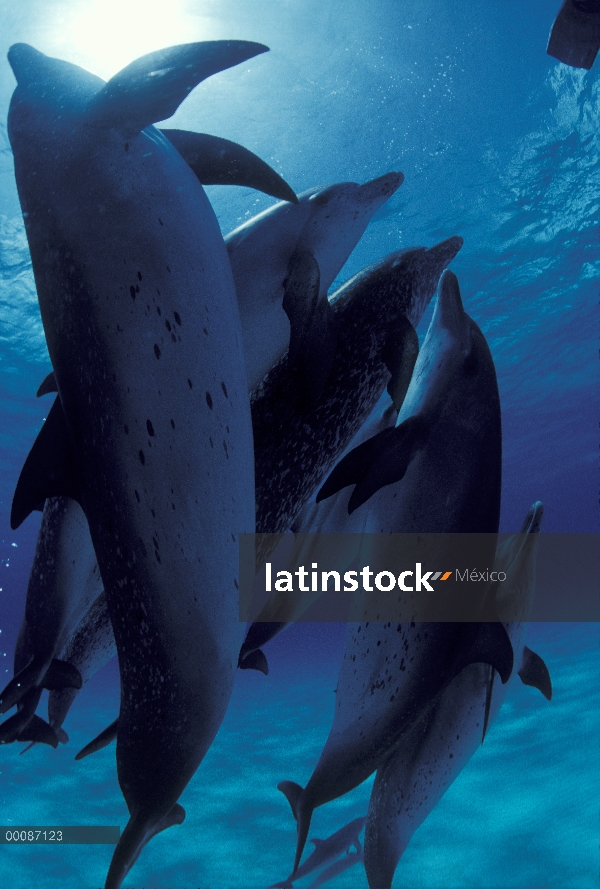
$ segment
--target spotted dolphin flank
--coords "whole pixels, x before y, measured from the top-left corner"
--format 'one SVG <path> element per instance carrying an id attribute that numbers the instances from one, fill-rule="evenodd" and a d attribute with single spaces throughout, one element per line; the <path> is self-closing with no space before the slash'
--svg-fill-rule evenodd
<path id="1" fill-rule="evenodd" d="M 297 516 L 374 408 L 390 377 L 389 347 L 395 343 L 400 329 L 405 332 L 417 324 L 435 292 L 442 272 L 462 247 L 463 239 L 455 235 L 429 248 L 411 248 L 393 253 L 363 270 L 338 289 L 330 299 L 331 313 L 337 332 L 338 346 L 332 368 L 321 394 L 307 408 L 304 397 L 305 390 L 303 373 L 284 356 L 253 391 L 251 399 L 255 452 L 257 533 L 276 534 L 288 531 Z M 255 622 L 250 628 L 240 654 L 240 666 L 244 668 L 246 658 L 267 642 L 284 627 L 279 620 Z M 309 256 L 302 261 L 297 262 L 290 286 L 299 287 L 303 279 L 307 287 L 319 288 Z"/>
<path id="2" fill-rule="evenodd" d="M 119 656 L 121 692 L 116 772 L 131 816 L 114 851 L 105 889 L 118 889 L 146 842 L 156 833 L 183 820 L 185 813 L 176 802 L 206 753 L 222 721 L 231 692 L 241 638 L 238 617 L 238 533 L 254 529 L 253 447 L 246 372 L 241 347 L 241 330 L 228 255 L 216 219 L 199 180 L 169 141 L 151 124 L 170 117 L 193 87 L 210 75 L 264 52 L 266 46 L 238 41 L 220 41 L 172 47 L 140 58 L 106 83 L 75 65 L 47 57 L 26 44 L 13 45 L 8 56 L 18 83 L 10 104 L 8 128 L 44 328 L 59 395 L 25 464 L 13 502 L 13 517 L 24 518 L 45 496 L 71 495 L 83 505 L 102 577 Z"/>
<path id="3" fill-rule="evenodd" d="M 370 889 L 390 889 L 398 863 L 414 832 L 426 818 L 482 742 L 482 731 L 486 722 L 492 723 L 508 693 L 511 682 L 504 685 L 490 677 L 490 667 L 483 664 L 471 664 L 463 669 L 403 738 L 377 772 L 371 795 L 365 837 L 365 867 Z M 526 622 L 534 599 L 536 543 L 543 510 L 540 502 L 532 505 L 519 534 L 499 545 L 494 570 L 506 572 L 506 580 L 499 588 L 499 598 L 512 605 L 511 612 L 519 614 L 521 621 L 504 624 L 514 650 L 515 666 L 511 679 L 517 674 L 524 683 L 535 686 L 550 700 L 552 692 L 549 674 L 543 660 L 524 645 Z"/>
<path id="4" fill-rule="evenodd" d="M 310 252 L 318 264 L 320 275 L 318 294 L 324 300 L 328 290 L 361 237 L 374 213 L 397 189 L 403 181 L 403 174 L 392 172 L 364 184 L 340 183 L 324 188 L 313 188 L 300 194 L 298 204 L 278 203 L 236 228 L 225 239 L 231 262 L 241 316 L 246 360 L 250 387 L 254 388 L 289 347 L 290 339 L 290 322 L 295 325 L 293 310 L 284 308 L 285 284 L 293 254 Z M 311 345 L 318 348 L 323 338 L 322 328 L 312 326 Z M 332 351 L 332 344 L 329 338 L 325 345 Z"/>
<path id="5" fill-rule="evenodd" d="M 501 464 L 501 424 L 497 381 L 491 354 L 481 331 L 464 311 L 455 275 L 445 270 L 440 281 L 436 306 L 396 423 L 348 454 L 335 468 L 316 499 L 336 494 L 348 485 L 355 484 L 347 509 L 366 510 L 367 546 L 381 541 L 387 533 L 437 533 L 440 565 L 450 558 L 446 533 L 480 532 L 486 535 L 478 546 L 483 564 L 493 565 L 500 512 Z M 512 670 L 513 656 L 509 638 L 500 624 L 472 623 L 349 623 L 339 676 L 333 724 L 318 762 L 305 788 L 287 780 L 277 785 L 287 797 L 297 822 L 298 839 L 294 870 L 298 867 L 314 808 L 351 791 L 375 772 L 421 713 L 468 663 L 492 664 L 506 683 Z"/>

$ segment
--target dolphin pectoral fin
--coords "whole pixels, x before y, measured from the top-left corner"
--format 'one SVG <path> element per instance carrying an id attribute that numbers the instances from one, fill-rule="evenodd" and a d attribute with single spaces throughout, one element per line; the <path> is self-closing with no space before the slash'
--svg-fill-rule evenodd
<path id="1" fill-rule="evenodd" d="M 76 667 L 65 661 L 54 658 L 51 662 L 42 682 L 43 688 L 52 691 L 60 691 L 66 688 L 78 689 L 82 689 L 82 678 L 79 671 Z"/>
<path id="2" fill-rule="evenodd" d="M 295 782 L 287 781 L 282 781 L 276 787 L 284 794 L 290 805 L 295 820 L 297 820 L 297 812 L 298 800 L 303 792 L 303 788 Z"/>
<path id="3" fill-rule="evenodd" d="M 495 674 L 494 668 L 490 666 L 488 680 L 486 686 L 486 696 L 485 703 L 484 720 L 481 743 L 483 744 L 487 731 L 489 719 Z"/>
<path id="4" fill-rule="evenodd" d="M 120 889 L 125 877 L 138 858 L 143 848 L 153 836 L 170 827 L 183 822 L 185 818 L 185 811 L 181 805 L 175 804 L 171 810 L 162 818 L 154 823 L 147 814 L 143 813 L 131 817 L 120 838 L 112 858 L 105 884 L 105 889 Z"/>
<path id="5" fill-rule="evenodd" d="M 595 0 L 579 0 L 576 6 L 572 0 L 565 0 L 556 18 L 552 27 L 547 48 L 547 53 L 568 66 L 590 70 L 593 65 L 600 46 L 600 4 Z"/>
<path id="6" fill-rule="evenodd" d="M 316 259 L 311 251 L 295 251 L 291 258 L 285 283 L 282 306 L 290 322 L 290 341 L 288 353 L 288 365 L 301 373 L 307 408 L 320 398 L 334 363 L 337 345 L 337 328 L 333 311 L 326 294 L 320 294 L 320 270 Z"/>
<path id="7" fill-rule="evenodd" d="M 510 638 L 501 622 L 485 622 L 480 624 L 477 635 L 471 648 L 466 650 L 463 658 L 459 658 L 456 662 L 456 676 L 466 665 L 478 663 L 490 664 L 499 674 L 504 685 L 511 676 L 514 664 L 514 655 Z"/>
<path id="8" fill-rule="evenodd" d="M 17 529 L 33 510 L 42 510 L 45 500 L 52 496 L 65 496 L 74 499 L 81 504 L 81 496 L 74 468 L 75 462 L 60 398 L 56 398 L 40 431 L 25 461 L 19 477 L 13 498 L 11 513 L 11 529 Z"/>
<path id="9" fill-rule="evenodd" d="M 387 391 L 391 398 L 397 411 L 400 411 L 403 402 L 410 382 L 419 351 L 418 337 L 412 324 L 404 315 L 400 315 L 397 320 L 384 348 L 383 359 L 392 376 L 387 387 Z"/>
<path id="10" fill-rule="evenodd" d="M 69 740 L 68 733 L 61 727 L 51 726 L 53 727 L 58 739 L 61 744 L 67 744 Z"/>
<path id="11" fill-rule="evenodd" d="M 38 397 L 58 391 L 55 377 L 54 370 L 46 376 L 40 385 L 35 396 Z"/>
<path id="12" fill-rule="evenodd" d="M 185 160 L 203 185 L 235 185 L 253 188 L 278 199 L 298 204 L 298 198 L 289 185 L 265 162 L 251 151 L 232 141 L 210 135 L 175 129 L 164 129 L 160 129 Z"/>
<path id="13" fill-rule="evenodd" d="M 58 746 L 58 738 L 53 728 L 39 716 L 35 715 L 29 719 L 26 727 L 20 732 L 15 740 L 22 742 L 28 741 L 33 743 L 43 743 L 53 747 L 55 750 Z M 25 748 L 23 752 L 30 748 Z"/>
<path id="14" fill-rule="evenodd" d="M 335 468 L 316 496 L 317 503 L 350 484 L 356 483 L 356 487 L 350 498 L 348 505 L 348 514 L 352 513 L 383 487 L 395 483 L 403 478 L 412 459 L 428 435 L 428 423 L 418 415 L 413 415 L 395 428 L 385 429 L 347 454 Z"/>
<path id="15" fill-rule="evenodd" d="M 264 675 L 268 675 L 269 669 L 267 659 L 261 649 L 256 649 L 243 658 L 240 657 L 238 664 L 238 669 L 250 669 L 262 672 Z"/>
<path id="16" fill-rule="evenodd" d="M 209 41 L 174 46 L 150 53 L 139 58 L 124 68 L 108 81 L 105 85 L 88 103 L 87 108 L 90 124 L 120 129 L 125 136 L 135 134 L 154 123 L 171 117 L 193 88 L 210 76 L 240 63 L 268 50 L 265 45 L 244 41 Z"/>
<path id="17" fill-rule="evenodd" d="M 537 688 L 549 701 L 552 697 L 552 687 L 551 678 L 547 666 L 541 657 L 526 646 L 523 650 L 522 662 L 518 674 L 523 684 Z"/>
<path id="18" fill-rule="evenodd" d="M 113 722 L 91 741 L 80 750 L 75 756 L 75 760 L 80 760 L 97 751 L 109 745 L 117 737 L 118 725 L 118 718 Z"/>

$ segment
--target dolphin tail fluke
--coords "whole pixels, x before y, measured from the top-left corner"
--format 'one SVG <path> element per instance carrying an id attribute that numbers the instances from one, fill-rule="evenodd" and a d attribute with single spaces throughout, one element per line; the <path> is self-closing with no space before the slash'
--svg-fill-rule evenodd
<path id="1" fill-rule="evenodd" d="M 121 70 L 90 100 L 87 107 L 90 123 L 120 129 L 124 135 L 134 135 L 154 123 L 170 118 L 193 88 L 210 76 L 247 60 L 269 49 L 265 45 L 244 41 L 210 41 L 175 46 L 156 51 L 143 56 Z"/>
<path id="2" fill-rule="evenodd" d="M 41 683 L 43 688 L 52 691 L 61 691 L 67 688 L 80 690 L 83 684 L 81 675 L 78 669 L 68 662 L 55 658 L 51 662 L 49 667 Z"/>
<path id="3" fill-rule="evenodd" d="M 58 746 L 58 738 L 53 728 L 37 715 L 33 715 L 28 721 L 26 726 L 19 734 L 16 740 L 22 742 L 44 743 L 56 749 Z"/>
<path id="4" fill-rule="evenodd" d="M 400 315 L 394 324 L 393 329 L 386 343 L 382 357 L 391 375 L 387 388 L 388 393 L 392 399 L 395 409 L 399 412 L 406 394 L 418 355 L 419 347 L 418 337 L 412 324 L 404 315 Z"/>
<path id="5" fill-rule="evenodd" d="M 75 461 L 70 444 L 69 436 L 60 398 L 57 397 L 26 459 L 18 480 L 11 507 L 11 529 L 17 529 L 33 510 L 42 510 L 46 498 L 53 496 L 63 496 L 70 497 L 81 504 L 81 497 L 77 480 L 74 471 Z"/>
<path id="6" fill-rule="evenodd" d="M 526 646 L 523 650 L 522 663 L 520 668 L 518 674 L 523 684 L 537 688 L 549 701 L 552 697 L 552 687 L 551 678 L 547 666 L 541 657 Z"/>
<path id="7" fill-rule="evenodd" d="M 266 675 L 269 673 L 268 661 L 261 649 L 256 649 L 244 657 L 239 659 L 238 664 L 239 669 L 251 669 L 259 671 Z"/>
<path id="8" fill-rule="evenodd" d="M 127 874 L 139 856 L 144 847 L 153 836 L 170 827 L 182 823 L 185 818 L 185 811 L 181 805 L 175 804 L 168 814 L 156 821 L 144 813 L 131 817 L 120 838 L 112 858 L 105 885 L 105 889 L 120 889 Z"/>
<path id="9" fill-rule="evenodd" d="M 600 46 L 600 3 L 596 0 L 579 0 L 575 2 L 571 0 L 565 0 L 558 14 L 552 27 L 546 52 L 563 63 L 572 67 L 581 68 L 589 70 L 593 65 Z"/>
<path id="10" fill-rule="evenodd" d="M 40 397 L 47 394 L 58 392 L 55 376 L 53 371 L 46 376 L 40 385 L 36 393 L 36 397 Z"/>
<path id="11" fill-rule="evenodd" d="M 337 328 L 332 308 L 325 293 L 320 293 L 320 270 L 317 261 L 311 251 L 296 251 L 290 260 L 282 304 L 290 322 L 290 339 L 287 363 L 301 373 L 307 406 L 314 404 L 321 396 L 334 364 L 337 346 Z"/>
<path id="12" fill-rule="evenodd" d="M 417 415 L 408 418 L 396 428 L 385 429 L 347 454 L 335 468 L 316 496 L 317 503 L 351 484 L 357 484 L 348 504 L 348 514 L 352 513 L 383 487 L 401 480 L 416 452 L 422 445 L 427 435 L 428 426 L 425 420 Z"/>
<path id="13" fill-rule="evenodd" d="M 76 754 L 75 760 L 80 760 L 97 751 L 109 745 L 117 737 L 118 725 L 118 718 L 112 723 Z"/>
<path id="14" fill-rule="evenodd" d="M 210 135 L 175 129 L 163 129 L 163 133 L 174 146 L 191 168 L 203 185 L 235 185 L 253 188 L 278 199 L 294 203 L 299 203 L 296 194 L 280 175 L 254 153 L 232 141 Z"/>

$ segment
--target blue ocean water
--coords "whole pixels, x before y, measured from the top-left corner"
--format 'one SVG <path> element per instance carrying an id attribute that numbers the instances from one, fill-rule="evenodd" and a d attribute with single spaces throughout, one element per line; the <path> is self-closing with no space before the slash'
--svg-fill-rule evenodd
<path id="1" fill-rule="evenodd" d="M 376 216 L 343 270 L 338 283 L 387 252 L 460 234 L 466 242 L 453 264 L 466 307 L 488 338 L 497 369 L 503 410 L 504 452 L 501 529 L 517 530 L 533 500 L 545 502 L 544 531 L 598 532 L 598 306 L 600 194 L 600 62 L 589 73 L 568 68 L 545 55 L 546 40 L 560 0 L 510 0 L 483 4 L 470 0 L 130 0 L 24 0 L 1 10 L 0 60 L 13 42 L 24 42 L 107 77 L 152 48 L 197 40 L 244 39 L 267 43 L 272 52 L 200 84 L 176 113 L 172 125 L 234 139 L 259 154 L 285 176 L 297 192 L 316 185 L 369 179 L 395 169 L 404 172 L 406 182 Z M 552 703 L 516 681 L 484 744 L 414 837 L 396 872 L 396 887 L 542 887 L 585 889 L 599 885 L 598 796 L 600 788 L 598 626 L 593 624 L 531 625 L 527 642 L 547 662 L 555 688 Z M 124 884 L 130 889 L 238 889 L 266 886 L 288 875 L 295 846 L 295 823 L 276 785 L 282 778 L 306 783 L 329 730 L 344 633 L 339 625 L 302 625 L 290 629 L 269 645 L 270 676 L 240 671 L 226 719 L 208 755 L 182 797 L 187 821 L 153 839 Z M 11 532 L 8 517 L 16 478 L 51 401 L 34 395 L 49 366 L 4 123 L 15 80 L 5 60 L 0 65 L 0 545 L 0 676 L 8 679 L 40 517 Z M 123 828 L 128 814 L 116 780 L 113 746 L 77 764 L 73 754 L 116 716 L 118 705 L 118 674 L 113 663 L 86 685 L 66 723 L 71 743 L 56 750 L 39 745 L 21 757 L 17 744 L 1 749 L 0 794 L 2 824 L 118 824 Z M 107 846 L 32 847 L 0 847 L 1 880 L 10 889 L 92 889 L 103 884 L 112 849 Z M 211 187 L 207 189 L 224 234 L 269 205 L 272 200 L 247 189 Z M 371 782 L 315 812 L 311 836 L 324 837 L 366 811 Z M 334 879 L 332 887 L 366 887 L 360 865 Z"/>

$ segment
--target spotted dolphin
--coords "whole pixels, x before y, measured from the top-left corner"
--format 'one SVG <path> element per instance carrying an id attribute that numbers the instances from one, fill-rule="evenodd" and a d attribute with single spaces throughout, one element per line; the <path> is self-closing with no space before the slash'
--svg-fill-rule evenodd
<path id="1" fill-rule="evenodd" d="M 293 308 L 284 308 L 285 285 L 292 257 L 297 253 L 310 252 L 318 264 L 320 275 L 318 294 L 321 299 L 325 299 L 329 288 L 364 232 L 373 214 L 397 189 L 403 181 L 403 174 L 393 172 L 361 185 L 349 182 L 336 184 L 325 188 L 313 188 L 300 194 L 298 204 L 279 202 L 238 227 L 225 238 L 232 266 L 242 321 L 244 344 L 250 387 L 254 388 L 289 347 L 291 324 L 295 324 Z M 323 328 L 312 326 L 311 348 L 319 348 L 323 340 Z M 332 352 L 335 345 L 329 337 L 324 345 Z"/>
<path id="2" fill-rule="evenodd" d="M 1 694 L 0 713 L 5 713 L 17 703 L 20 711 L 0 725 L 0 744 L 12 740 L 24 740 L 21 729 L 15 739 L 15 726 L 32 716 L 44 687 L 57 691 L 68 688 L 74 691 L 81 687 L 81 675 L 69 659 L 59 659 L 62 648 L 79 621 L 102 590 L 102 584 L 85 516 L 78 503 L 68 498 L 57 497 L 48 499 L 44 510 L 28 585 L 24 617 L 17 641 L 14 660 L 14 677 Z M 43 738 L 51 737 L 46 728 L 42 733 Z M 20 706 L 26 697 L 28 706 Z"/>
<path id="3" fill-rule="evenodd" d="M 498 546 L 495 569 L 506 573 L 506 581 L 499 586 L 500 611 L 507 603 L 521 620 L 504 625 L 513 646 L 515 667 L 509 683 L 493 682 L 490 693 L 490 667 L 483 664 L 472 664 L 464 668 L 402 739 L 378 770 L 371 794 L 365 837 L 365 868 L 371 889 L 389 889 L 398 863 L 412 836 L 481 744 L 485 723 L 491 724 L 498 713 L 516 674 L 526 683 L 535 686 L 550 700 L 552 691 L 549 674 L 543 660 L 524 645 L 524 636 L 534 595 L 537 534 L 541 525 L 542 505 L 538 502 L 529 510 L 520 534 Z"/>
<path id="4" fill-rule="evenodd" d="M 352 821 L 324 840 L 314 838 L 309 841 L 314 844 L 315 849 L 298 870 L 284 881 L 275 884 L 269 889 L 291 889 L 293 882 L 298 881 L 315 870 L 331 862 L 354 847 L 357 853 L 362 853 L 362 847 L 359 840 L 359 836 L 365 826 L 366 818 L 360 817 Z"/>
<path id="5" fill-rule="evenodd" d="M 111 861 L 105 889 L 118 889 L 146 842 L 156 833 L 183 820 L 185 812 L 176 802 L 206 753 L 222 721 L 231 692 L 241 637 L 237 611 L 238 533 L 254 529 L 253 445 L 247 381 L 241 346 L 241 330 L 229 260 L 219 227 L 199 180 L 173 146 L 152 124 L 170 117 L 193 87 L 210 75 L 264 52 L 266 46 L 238 41 L 220 41 L 171 47 L 139 58 L 106 83 L 73 64 L 47 57 L 24 43 L 12 46 L 8 57 L 18 82 L 10 104 L 8 127 L 43 323 L 59 394 L 25 464 L 13 502 L 13 520 L 21 518 L 48 496 L 73 496 L 84 508 L 104 585 L 119 658 L 121 693 L 116 772 L 131 816 Z"/>
<path id="6" fill-rule="evenodd" d="M 487 536 L 480 546 L 482 560 L 493 565 L 499 519 L 501 476 L 501 430 L 499 398 L 494 364 L 483 334 L 464 311 L 456 278 L 449 270 L 441 276 L 435 310 L 394 429 L 386 429 L 347 455 L 336 467 L 317 496 L 318 502 L 352 484 L 356 485 L 348 504 L 348 510 L 366 509 L 365 531 L 371 532 L 371 541 L 389 532 L 406 533 L 439 532 L 441 565 L 449 558 L 444 532 L 483 532 Z M 492 664 L 506 683 L 512 670 L 513 656 L 509 638 L 500 624 L 418 623 L 349 623 L 337 688 L 335 712 L 332 727 L 318 762 L 305 788 L 287 780 L 277 785 L 287 797 L 297 822 L 298 840 L 294 869 L 298 867 L 314 808 L 348 792 L 375 772 L 422 711 L 469 663 Z"/>
<path id="7" fill-rule="evenodd" d="M 337 330 L 338 344 L 334 363 L 321 395 L 306 408 L 303 376 L 296 366 L 290 366 L 285 355 L 253 391 L 251 400 L 255 450 L 257 533 L 274 534 L 288 531 L 297 516 L 374 408 L 390 378 L 390 349 L 399 337 L 399 332 L 416 326 L 435 292 L 441 274 L 462 247 L 463 238 L 453 236 L 430 248 L 419 247 L 395 252 L 368 267 L 340 287 L 330 299 L 332 318 Z M 240 666 L 244 668 L 246 658 L 283 629 L 280 621 L 253 623 L 240 652 Z M 295 265 L 297 281 L 291 273 L 287 286 L 293 289 L 311 277 L 312 265 L 306 260 Z M 318 281 L 312 277 L 312 286 L 318 290 Z"/>

